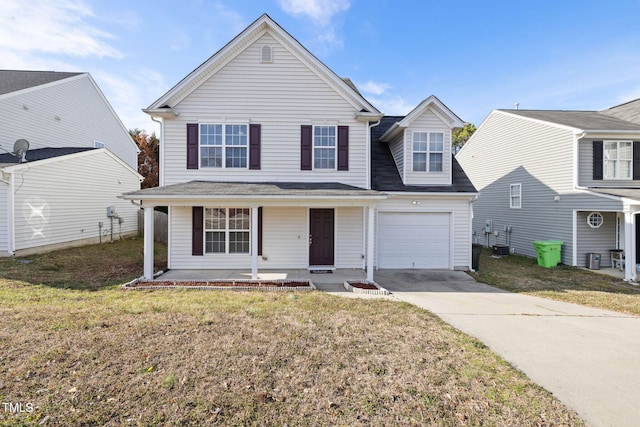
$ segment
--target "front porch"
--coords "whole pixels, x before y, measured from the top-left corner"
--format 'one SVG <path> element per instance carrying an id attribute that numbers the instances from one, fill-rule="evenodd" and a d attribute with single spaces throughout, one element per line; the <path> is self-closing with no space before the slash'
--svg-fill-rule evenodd
<path id="1" fill-rule="evenodd" d="M 313 273 L 306 269 L 282 269 L 264 270 L 258 271 L 256 280 L 308 280 L 316 284 L 338 284 L 342 285 L 344 281 L 367 281 L 367 274 L 364 270 L 354 269 L 336 269 L 329 273 Z M 157 280 L 186 281 L 215 280 L 224 279 L 253 279 L 251 269 L 177 269 L 170 270 L 156 277 Z"/>

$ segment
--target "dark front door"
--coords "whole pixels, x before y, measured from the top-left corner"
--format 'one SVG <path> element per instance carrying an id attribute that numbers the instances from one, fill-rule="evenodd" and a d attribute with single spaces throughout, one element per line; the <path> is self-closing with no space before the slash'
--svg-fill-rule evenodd
<path id="1" fill-rule="evenodd" d="M 332 266 L 334 263 L 334 209 L 310 209 L 310 215 L 309 258 L 309 264 L 313 266 L 323 265 L 324 266 Z"/>

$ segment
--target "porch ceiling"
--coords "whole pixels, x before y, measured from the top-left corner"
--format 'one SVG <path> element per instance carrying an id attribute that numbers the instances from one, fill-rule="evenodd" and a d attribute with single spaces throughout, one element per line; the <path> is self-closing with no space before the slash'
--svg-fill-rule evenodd
<path id="1" fill-rule="evenodd" d="M 589 190 L 590 191 L 597 193 L 609 195 L 616 196 L 624 198 L 636 200 L 640 204 L 640 188 L 600 188 L 590 187 Z"/>

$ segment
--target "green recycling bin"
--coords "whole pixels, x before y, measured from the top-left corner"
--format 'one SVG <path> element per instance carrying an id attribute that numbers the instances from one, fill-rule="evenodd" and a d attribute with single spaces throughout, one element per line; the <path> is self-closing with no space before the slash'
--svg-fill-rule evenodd
<path id="1" fill-rule="evenodd" d="M 542 241 L 534 241 L 532 242 L 536 251 L 538 265 L 547 268 L 555 267 L 561 262 L 561 248 L 564 242 L 556 240 L 544 240 Z"/>

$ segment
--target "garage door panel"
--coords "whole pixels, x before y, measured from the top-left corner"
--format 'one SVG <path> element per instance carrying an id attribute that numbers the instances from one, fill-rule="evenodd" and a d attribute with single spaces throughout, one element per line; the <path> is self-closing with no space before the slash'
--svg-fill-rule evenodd
<path id="1" fill-rule="evenodd" d="M 378 262 L 379 268 L 449 268 L 450 226 L 450 215 L 446 213 L 393 213 L 383 212 L 378 215 L 379 250 L 378 254 L 379 258 Z"/>

